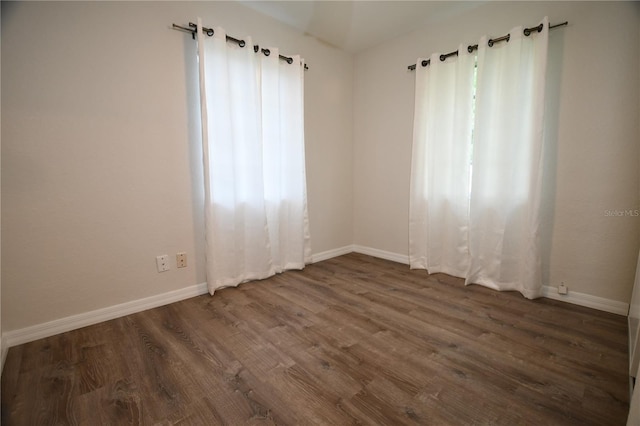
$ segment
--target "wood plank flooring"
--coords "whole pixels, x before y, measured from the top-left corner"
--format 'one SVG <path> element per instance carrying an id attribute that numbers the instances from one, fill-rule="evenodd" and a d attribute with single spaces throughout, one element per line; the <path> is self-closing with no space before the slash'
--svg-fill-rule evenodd
<path id="1" fill-rule="evenodd" d="M 478 286 L 464 286 L 461 280 L 444 275 L 409 270 L 407 266 L 358 254 L 349 254 L 264 280 L 202 296 L 11 348 L 2 374 L 2 425 L 61 424 L 98 425 L 152 424 L 235 425 L 247 424 L 326 425 L 361 424 L 488 425 L 625 425 L 628 406 L 626 318 L 546 299 L 530 301 L 515 293 L 497 292 Z"/>

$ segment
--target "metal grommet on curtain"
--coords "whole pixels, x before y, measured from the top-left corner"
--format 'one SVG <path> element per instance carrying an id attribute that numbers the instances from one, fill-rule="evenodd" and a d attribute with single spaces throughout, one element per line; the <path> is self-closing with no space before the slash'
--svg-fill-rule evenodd
<path id="1" fill-rule="evenodd" d="M 542 23 L 538 25 L 538 26 L 530 28 L 525 28 L 523 32 L 525 36 L 529 36 L 532 32 L 533 30 L 537 30 L 538 33 L 542 31 L 543 27 L 543 25 Z"/>
<path id="2" fill-rule="evenodd" d="M 490 47 L 494 46 L 494 44 L 503 41 L 510 42 L 510 34 L 497 38 L 488 40 L 487 44 Z M 527 28 L 523 30 L 524 35 L 528 36 L 535 30 L 540 33 L 544 28 L 544 24 L 540 23 L 538 26 Z M 560 27 L 567 26 L 569 21 L 565 21 L 558 24 L 553 25 L 549 24 L 548 27 L 549 30 Z M 479 48 L 478 44 L 474 45 L 470 45 L 466 48 L 469 53 L 472 53 Z M 417 63 L 415 64 L 407 66 L 410 71 L 414 71 L 417 67 Z M 425 67 L 429 64 L 429 60 L 422 60 L 422 66 Z M 444 55 L 445 58 L 449 56 L 449 54 Z M 440 55 L 441 61 L 443 56 L 443 55 Z"/>
<path id="3" fill-rule="evenodd" d="M 446 54 L 441 54 L 439 57 L 440 61 L 444 62 L 446 59 L 452 56 L 458 56 L 459 53 L 457 49 L 456 51 L 450 52 Z"/>
<path id="4" fill-rule="evenodd" d="M 509 42 L 510 40 L 510 34 L 506 34 L 508 35 L 504 36 L 494 39 L 489 39 L 488 44 L 489 47 L 493 47 L 496 42 L 504 41 Z"/>
<path id="5" fill-rule="evenodd" d="M 172 28 L 190 33 L 191 37 L 195 40 L 196 36 L 199 32 L 199 28 L 201 28 L 202 34 L 206 34 L 210 37 L 214 35 L 214 29 L 205 27 L 191 22 L 188 23 L 188 28 L 180 25 L 172 24 Z M 227 42 L 232 42 L 236 44 L 241 48 L 247 47 L 247 41 L 239 39 L 226 34 L 225 38 Z M 261 49 L 259 45 L 253 45 L 253 49 L 255 53 L 262 51 L 267 57 L 271 53 L 269 49 Z M 293 58 L 287 57 L 282 55 L 278 55 L 280 60 L 287 61 L 288 64 L 293 64 L 294 60 Z M 308 66 L 304 63 L 304 70 L 309 70 Z"/>
<path id="6" fill-rule="evenodd" d="M 422 60 L 421 63 L 422 67 L 424 67 L 428 66 L 430 61 L 428 60 Z"/>

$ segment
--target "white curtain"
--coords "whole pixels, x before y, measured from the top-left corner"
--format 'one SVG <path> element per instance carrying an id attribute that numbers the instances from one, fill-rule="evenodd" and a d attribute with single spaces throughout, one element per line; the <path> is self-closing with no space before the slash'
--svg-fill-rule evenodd
<path id="1" fill-rule="evenodd" d="M 480 39 L 475 57 L 477 64 L 477 75 L 474 101 L 473 79 L 451 83 L 460 72 L 459 67 L 467 60 L 466 47 L 459 48 L 460 58 L 450 66 L 432 57 L 429 66 L 416 75 L 416 114 L 414 122 L 414 139 L 410 218 L 410 262 L 412 268 L 426 268 L 431 272 L 444 272 L 465 278 L 467 284 L 475 283 L 499 290 L 518 290 L 528 299 L 541 296 L 541 260 L 539 239 L 541 182 L 543 166 L 543 114 L 548 34 L 548 21 L 545 17 L 542 31 L 524 37 L 522 27 L 512 28 L 508 42 L 498 42 L 489 48 L 487 36 Z M 473 107 L 469 108 L 460 96 L 467 96 Z M 429 84 L 429 80 L 438 78 L 438 84 Z M 470 187 L 461 183 L 470 177 Z M 464 106 L 451 109 L 451 104 Z M 448 78 L 440 77 L 446 71 Z M 469 120 L 474 126 L 467 127 Z"/>
<path id="2" fill-rule="evenodd" d="M 468 243 L 469 204 L 472 116 L 475 55 L 468 54 L 466 47 L 459 46 L 459 57 L 450 57 L 444 61 L 440 61 L 440 52 L 429 57 L 430 65 L 425 67 L 421 66 L 422 59 L 418 59 L 416 70 L 416 88 L 411 182 L 410 213 L 410 264 L 412 268 L 425 268 L 431 273 L 442 272 L 457 276 L 464 276 L 469 266 Z"/>
<path id="3" fill-rule="evenodd" d="M 292 64 L 278 60 L 278 49 L 272 49 L 269 56 L 254 52 L 251 37 L 245 37 L 245 47 L 226 42 L 226 32 L 221 28 L 214 28 L 214 37 L 204 36 L 198 19 L 198 37 L 205 196 L 206 266 L 208 287 L 211 294 L 217 289 L 256 279 L 262 279 L 287 269 L 301 269 L 310 259 L 310 240 L 306 196 L 303 107 L 303 65 L 300 57 L 294 55 Z"/>
<path id="4" fill-rule="evenodd" d="M 543 111 L 549 24 L 545 17 L 542 32 L 524 36 L 522 26 L 510 30 L 510 40 L 488 47 L 486 36 L 480 40 L 478 51 L 478 70 L 474 135 L 472 187 L 470 205 L 470 239 L 471 264 L 466 279 L 466 283 L 477 283 L 501 290 L 518 290 L 527 298 L 541 297 L 541 261 L 539 237 L 541 184 L 543 164 Z"/>

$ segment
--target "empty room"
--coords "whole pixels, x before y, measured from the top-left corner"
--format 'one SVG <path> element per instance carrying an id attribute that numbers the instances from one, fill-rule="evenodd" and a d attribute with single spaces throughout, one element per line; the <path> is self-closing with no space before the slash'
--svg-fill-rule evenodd
<path id="1" fill-rule="evenodd" d="M 640 425 L 640 386 L 635 386 L 640 356 L 640 93 L 640 3 L 629 1 L 475 1 L 1 1 L 0 271 L 1 417 L 5 425 L 48 424 L 213 424 Z"/>

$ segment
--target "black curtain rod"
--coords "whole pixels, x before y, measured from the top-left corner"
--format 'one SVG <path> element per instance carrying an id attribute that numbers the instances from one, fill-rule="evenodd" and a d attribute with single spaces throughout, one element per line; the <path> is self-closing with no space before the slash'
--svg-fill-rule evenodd
<path id="1" fill-rule="evenodd" d="M 510 41 L 510 34 L 507 35 L 493 39 L 489 39 L 487 44 L 491 48 L 495 43 L 503 41 Z M 523 32 L 525 36 L 529 36 L 533 31 L 541 32 L 543 28 L 543 24 L 542 23 L 537 26 L 529 28 L 525 28 Z M 449 57 L 458 55 L 458 50 L 445 54 L 441 54 L 439 57 L 440 61 L 445 61 Z M 568 21 L 566 21 L 561 23 L 549 26 L 549 29 L 553 29 L 562 26 L 568 25 Z M 472 53 L 473 51 L 478 49 L 478 45 L 477 44 L 473 45 L 469 45 L 467 49 L 469 53 Z M 430 64 L 430 58 L 425 60 L 421 61 L 421 64 L 424 68 Z M 408 70 L 413 71 L 415 70 L 417 65 L 413 64 L 408 66 Z"/>
<path id="2" fill-rule="evenodd" d="M 189 28 L 174 24 L 172 24 L 172 28 L 175 29 L 188 32 L 192 34 L 192 39 L 196 39 L 195 38 L 197 31 L 197 25 L 189 21 Z M 245 47 L 246 43 L 244 40 L 238 39 L 228 35 L 226 35 L 226 41 L 235 43 L 242 48 Z M 269 56 L 271 53 L 269 49 L 260 48 L 259 45 L 253 45 L 254 52 L 261 51 L 265 56 Z M 202 27 L 203 32 L 210 37 L 214 35 L 214 29 L 210 28 Z M 279 59 L 285 61 L 289 64 L 293 64 L 293 58 L 281 55 L 279 55 Z M 306 63 L 304 66 L 305 71 L 309 69 Z"/>

